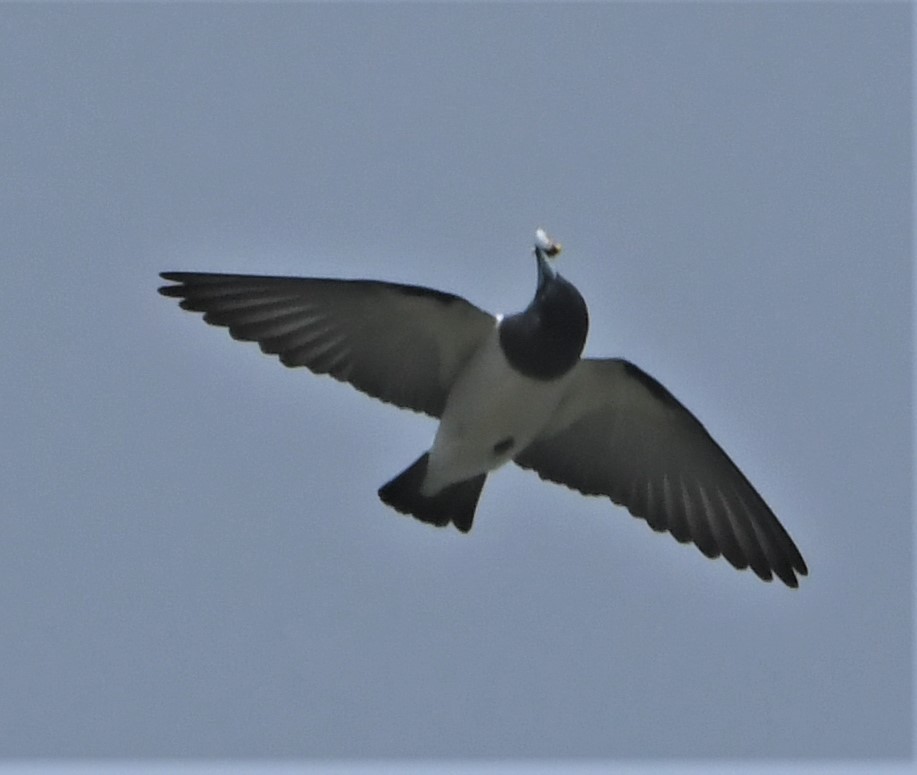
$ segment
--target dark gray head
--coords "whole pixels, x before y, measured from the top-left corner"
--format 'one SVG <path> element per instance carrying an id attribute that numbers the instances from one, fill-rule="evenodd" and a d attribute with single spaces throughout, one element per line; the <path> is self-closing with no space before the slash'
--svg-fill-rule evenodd
<path id="1" fill-rule="evenodd" d="M 504 318 L 500 324 L 500 345 L 509 363 L 518 371 L 533 378 L 548 380 L 559 378 L 575 366 L 582 352 L 588 330 L 588 314 L 585 302 L 575 287 L 558 274 L 553 263 L 561 251 L 561 246 L 549 238 L 540 228 L 536 233 L 534 252 L 538 269 L 538 281 L 534 299 L 523 312 Z"/>

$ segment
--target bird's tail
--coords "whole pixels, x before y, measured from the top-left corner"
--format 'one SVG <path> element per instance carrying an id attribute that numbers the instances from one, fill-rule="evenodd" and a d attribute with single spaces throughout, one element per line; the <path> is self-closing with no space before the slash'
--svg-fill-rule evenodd
<path id="1" fill-rule="evenodd" d="M 451 521 L 461 532 L 468 532 L 471 527 L 478 500 L 487 475 L 486 473 L 448 486 L 432 497 L 423 495 L 421 489 L 427 470 L 428 453 L 424 453 L 407 469 L 379 489 L 378 494 L 383 502 L 402 513 L 411 515 L 422 521 L 439 526 L 447 526 Z"/>

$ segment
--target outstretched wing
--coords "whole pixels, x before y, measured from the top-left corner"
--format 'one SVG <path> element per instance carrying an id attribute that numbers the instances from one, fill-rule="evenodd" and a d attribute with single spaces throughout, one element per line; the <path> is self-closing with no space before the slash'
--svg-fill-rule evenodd
<path id="1" fill-rule="evenodd" d="M 542 478 L 560 483 L 586 494 L 604 495 L 644 520 L 656 531 L 669 531 L 680 543 L 692 542 L 708 557 L 724 556 L 736 569 L 751 567 L 760 578 L 769 581 L 774 573 L 790 587 L 799 585 L 795 574 L 807 575 L 807 567 L 795 544 L 756 490 L 695 417 L 658 382 L 625 359 L 585 359 L 578 364 L 570 392 L 550 426 L 514 460 L 521 467 L 535 470 Z"/>
<path id="2" fill-rule="evenodd" d="M 161 278 L 178 283 L 158 289 L 162 295 L 181 299 L 181 308 L 204 313 L 205 322 L 227 328 L 235 339 L 258 342 L 263 352 L 277 356 L 288 367 L 305 366 L 317 374 L 329 374 L 378 399 L 435 417 L 442 413 L 449 390 L 463 365 L 494 329 L 496 319 L 458 296 L 422 287 L 374 281 L 179 272 L 163 272 Z"/>

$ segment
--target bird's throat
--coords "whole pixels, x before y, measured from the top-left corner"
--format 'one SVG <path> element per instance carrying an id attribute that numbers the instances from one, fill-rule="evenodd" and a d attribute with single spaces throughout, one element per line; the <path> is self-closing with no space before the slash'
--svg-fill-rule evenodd
<path id="1" fill-rule="evenodd" d="M 588 312 L 584 300 L 574 286 L 558 275 L 540 285 L 535 298 L 525 311 L 502 319 L 500 326 L 500 345 L 508 362 L 518 371 L 530 377 L 542 380 L 552 380 L 561 377 L 576 365 L 582 352 L 588 331 Z"/>

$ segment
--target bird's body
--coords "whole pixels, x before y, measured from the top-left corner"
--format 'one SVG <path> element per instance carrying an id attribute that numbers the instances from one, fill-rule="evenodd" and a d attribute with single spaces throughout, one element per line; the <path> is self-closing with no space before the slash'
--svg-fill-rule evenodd
<path id="1" fill-rule="evenodd" d="M 520 450 L 528 446 L 554 413 L 570 380 L 571 371 L 552 380 L 539 380 L 520 374 L 510 366 L 500 346 L 496 327 L 495 333 L 487 339 L 462 372 L 450 394 L 430 451 L 427 475 L 422 492 L 431 496 L 447 485 L 493 470 L 507 462 Z"/>
<path id="2" fill-rule="evenodd" d="M 235 338 L 257 341 L 265 352 L 278 355 L 283 363 L 334 376 L 379 399 L 440 418 L 432 447 L 378 492 L 383 501 L 399 511 L 439 526 L 453 524 L 464 533 L 470 529 L 486 474 L 510 461 L 586 494 L 605 495 L 646 520 L 654 530 L 666 530 L 681 542 L 693 541 L 708 557 L 723 555 L 737 568 L 751 567 L 765 581 L 775 574 L 791 587 L 808 570 L 795 545 L 758 493 L 701 425 L 664 387 L 626 360 L 581 358 L 588 328 L 587 306 L 576 288 L 558 274 L 551 263 L 561 248 L 538 230 L 535 249 L 539 275 L 535 298 L 523 312 L 493 317 L 455 295 L 429 289 L 374 281 L 271 277 L 170 272 L 161 276 L 179 283 L 159 289 L 165 295 L 183 298 L 182 308 L 203 312 L 206 322 L 227 327 Z"/>

